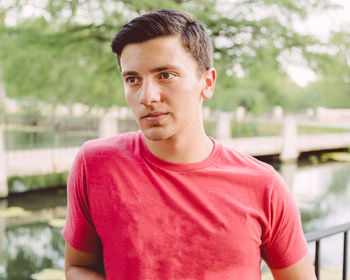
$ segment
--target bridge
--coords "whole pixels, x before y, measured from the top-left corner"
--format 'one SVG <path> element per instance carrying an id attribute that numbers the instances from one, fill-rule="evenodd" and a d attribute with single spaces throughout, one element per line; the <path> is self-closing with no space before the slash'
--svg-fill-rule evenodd
<path id="1" fill-rule="evenodd" d="M 283 154 L 285 147 L 283 136 L 272 136 L 268 137 L 251 137 L 228 139 L 222 139 L 218 141 L 228 147 L 253 156 L 258 156 L 281 155 Z M 350 147 L 350 133 L 334 133 L 332 134 L 322 134 L 302 135 L 298 135 L 293 144 L 295 150 L 295 154 L 300 155 L 300 153 L 327 150 L 345 149 Z"/>
<path id="2" fill-rule="evenodd" d="M 278 155 L 282 162 L 296 161 L 300 153 L 307 152 L 338 149 L 345 149 L 350 147 L 350 132 L 332 133 L 323 134 L 301 135 L 297 135 L 297 124 L 294 118 L 286 117 L 283 128 L 283 132 L 281 136 L 252 137 L 238 138 L 231 138 L 231 118 L 223 115 L 219 118 L 215 133 L 216 138 L 219 142 L 228 147 L 253 156 L 261 156 Z M 4 145 L 2 131 L 0 128 L 0 197 L 5 197 L 8 195 L 7 178 L 15 176 L 26 176 L 42 174 L 49 174 L 65 172 L 69 171 L 79 147 L 52 148 L 46 149 L 12 150 L 6 151 Z M 99 131 L 99 137 L 106 137 L 114 135 L 118 133 L 116 119 L 110 116 L 102 119 Z"/>

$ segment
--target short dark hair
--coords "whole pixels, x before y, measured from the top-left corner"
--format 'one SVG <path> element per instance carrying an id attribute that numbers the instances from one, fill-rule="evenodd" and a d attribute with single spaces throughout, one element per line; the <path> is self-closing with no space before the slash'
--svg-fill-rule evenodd
<path id="1" fill-rule="evenodd" d="M 212 58 L 213 48 L 205 26 L 202 22 L 198 21 L 194 16 L 186 12 L 167 9 L 157 9 L 135 18 L 123 26 L 113 39 L 111 44 L 112 50 L 117 56 L 119 67 L 121 54 L 125 46 L 129 44 L 144 42 L 162 36 L 179 35 L 182 41 L 184 46 L 190 53 L 196 62 L 200 73 L 201 73 L 213 66 Z"/>

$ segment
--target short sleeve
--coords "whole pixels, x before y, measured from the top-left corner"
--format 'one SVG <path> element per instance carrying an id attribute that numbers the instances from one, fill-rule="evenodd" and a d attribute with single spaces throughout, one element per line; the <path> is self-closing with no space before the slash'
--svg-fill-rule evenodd
<path id="1" fill-rule="evenodd" d="M 76 156 L 69 174 L 67 185 L 67 211 L 66 222 L 62 232 L 62 235 L 66 241 L 68 243 L 74 248 L 86 252 L 97 252 L 100 247 L 100 240 L 97 234 L 91 219 L 90 210 L 87 193 L 87 187 L 86 172 L 84 156 L 84 148 L 81 148 Z"/>
<path id="2" fill-rule="evenodd" d="M 266 231 L 263 236 L 261 251 L 263 258 L 270 268 L 275 269 L 282 269 L 294 264 L 304 257 L 308 250 L 308 246 L 303 233 L 300 215 L 293 197 L 287 186 L 277 172 L 273 172 L 273 186 L 270 191 L 269 197 L 268 214 L 268 218 L 269 224 Z"/>

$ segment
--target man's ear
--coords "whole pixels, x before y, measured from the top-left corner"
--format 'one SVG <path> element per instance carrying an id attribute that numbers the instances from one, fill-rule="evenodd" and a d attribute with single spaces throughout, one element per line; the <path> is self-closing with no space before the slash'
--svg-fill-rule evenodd
<path id="1" fill-rule="evenodd" d="M 216 72 L 215 68 L 212 67 L 205 71 L 205 72 L 203 75 L 203 82 L 202 95 L 203 99 L 209 99 L 212 97 L 214 90 L 216 78 Z"/>

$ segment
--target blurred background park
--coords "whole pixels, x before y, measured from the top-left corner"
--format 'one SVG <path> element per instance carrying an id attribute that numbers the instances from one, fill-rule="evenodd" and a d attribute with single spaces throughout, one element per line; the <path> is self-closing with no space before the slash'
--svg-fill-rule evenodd
<path id="1" fill-rule="evenodd" d="M 350 222 L 350 2 L 346 0 L 161 0 L 0 0 L 0 196 L 0 264 L 0 279 L 63 279 L 64 241 L 60 234 L 65 219 L 66 203 L 65 185 L 72 160 L 80 145 L 86 140 L 138 129 L 124 99 L 122 82 L 115 57 L 110 48 L 111 39 L 121 26 L 139 14 L 157 8 L 171 8 L 189 11 L 207 25 L 214 47 L 214 65 L 219 73 L 214 98 L 204 103 L 205 128 L 208 134 L 231 147 L 248 153 L 273 165 L 285 179 L 293 194 L 299 208 L 306 233 Z M 340 233 L 322 241 L 320 261 L 321 265 L 321 279 L 342 279 L 343 257 L 343 237 Z M 315 254 L 315 244 L 310 241 L 310 254 Z M 268 270 L 263 264 L 264 279 L 269 279 Z"/>

